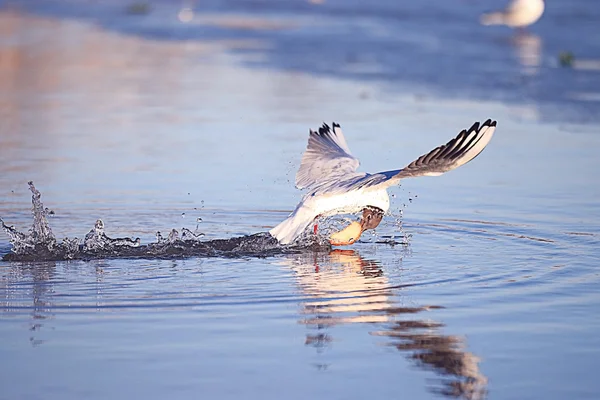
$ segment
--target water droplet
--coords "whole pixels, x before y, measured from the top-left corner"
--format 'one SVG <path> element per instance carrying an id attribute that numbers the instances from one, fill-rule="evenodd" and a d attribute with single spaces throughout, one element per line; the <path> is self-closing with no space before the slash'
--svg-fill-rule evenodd
<path id="1" fill-rule="evenodd" d="M 176 229 L 172 229 L 168 237 L 168 242 L 172 243 L 179 239 L 179 233 Z"/>

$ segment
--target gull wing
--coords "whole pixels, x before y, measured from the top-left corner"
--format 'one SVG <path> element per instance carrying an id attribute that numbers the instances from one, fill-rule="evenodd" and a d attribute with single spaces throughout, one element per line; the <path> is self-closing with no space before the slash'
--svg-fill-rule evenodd
<path id="1" fill-rule="evenodd" d="M 401 179 L 422 176 L 437 176 L 454 169 L 469 162 L 479 155 L 490 141 L 494 133 L 497 122 L 489 119 L 483 123 L 476 122 L 467 130 L 463 130 L 454 138 L 447 143 L 434 149 L 428 153 L 423 155 L 400 170 L 387 171 L 374 174 L 368 174 L 363 178 L 358 180 L 353 184 L 354 188 L 381 185 L 388 187 L 397 184 Z"/>
<path id="2" fill-rule="evenodd" d="M 296 175 L 295 185 L 299 189 L 308 188 L 332 179 L 336 177 L 341 177 L 347 174 L 355 172 L 359 165 L 358 159 L 352 156 L 345 139 L 339 124 L 335 123 L 332 124 L 333 130 L 325 122 L 322 127 L 317 131 L 310 130 L 307 148 L 303 155 L 299 169 Z"/>

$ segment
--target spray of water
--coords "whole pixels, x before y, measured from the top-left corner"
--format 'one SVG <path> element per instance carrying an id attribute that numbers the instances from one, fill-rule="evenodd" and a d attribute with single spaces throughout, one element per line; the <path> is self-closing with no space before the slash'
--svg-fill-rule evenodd
<path id="1" fill-rule="evenodd" d="M 225 257 L 258 256 L 262 257 L 277 254 L 298 252 L 309 247 L 326 252 L 330 247 L 328 242 L 319 237 L 305 238 L 292 246 L 282 246 L 267 232 L 228 239 L 201 240 L 205 235 L 197 230 L 193 232 L 185 227 L 180 232 L 174 228 L 165 239 L 159 231 L 156 235 L 157 242 L 143 245 L 139 238 L 111 238 L 106 234 L 104 222 L 98 219 L 93 228 L 85 235 L 83 241 L 76 238 L 64 238 L 61 242 L 57 241 L 48 222 L 49 210 L 45 208 L 41 200 L 41 194 L 35 187 L 32 181 L 28 183 L 32 194 L 32 204 L 33 224 L 27 233 L 20 232 L 13 226 L 8 226 L 0 219 L 1 228 L 9 235 L 12 251 L 2 257 L 5 261 L 52 261 L 82 259 L 113 258 L 175 258 L 195 256 L 221 256 Z"/>
<path id="2" fill-rule="evenodd" d="M 13 226 L 7 226 L 1 218 L 0 225 L 9 236 L 12 247 L 11 252 L 3 256 L 3 260 L 14 261 L 52 261 L 82 259 L 113 258 L 171 258 L 197 256 L 218 256 L 229 257 L 252 256 L 264 256 L 301 251 L 309 248 L 318 251 L 328 251 L 331 247 L 328 240 L 330 234 L 342 229 L 358 216 L 347 218 L 320 218 L 317 222 L 319 235 L 314 235 L 310 229 L 292 246 L 282 246 L 267 232 L 227 239 L 203 240 L 204 234 L 199 231 L 200 218 L 198 218 L 195 232 L 183 227 L 180 231 L 172 229 L 166 238 L 158 231 L 156 243 L 142 244 L 139 238 L 111 238 L 106 234 L 104 222 L 100 218 L 82 240 L 76 238 L 65 238 L 59 242 L 54 235 L 48 221 L 48 216 L 53 212 L 43 206 L 40 193 L 35 187 L 33 182 L 29 182 L 29 188 L 32 194 L 32 206 L 33 224 L 27 233 L 20 232 Z M 380 235 L 374 230 L 363 235 L 361 242 L 367 242 L 391 245 L 408 245 L 410 237 L 404 234 L 402 227 L 402 208 L 398 214 L 388 213 L 394 224 L 393 231 L 400 231 L 400 235 Z"/>

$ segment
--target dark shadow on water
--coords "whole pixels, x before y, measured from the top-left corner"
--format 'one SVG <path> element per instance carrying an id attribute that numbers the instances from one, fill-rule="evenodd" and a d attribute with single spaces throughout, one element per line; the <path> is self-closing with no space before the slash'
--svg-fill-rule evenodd
<path id="1" fill-rule="evenodd" d="M 463 2 L 426 1 L 420 2 L 381 0 L 369 3 L 350 3 L 333 0 L 317 5 L 308 2 L 246 1 L 198 2 L 191 8 L 193 23 L 182 23 L 177 17 L 183 2 L 150 1 L 147 15 L 130 15 L 122 2 L 75 3 L 56 0 L 22 2 L 17 9 L 37 15 L 88 21 L 110 31 L 161 41 L 193 41 L 216 42 L 246 40 L 261 44 L 257 46 L 231 45 L 230 51 L 241 56 L 241 62 L 249 67 L 295 71 L 359 81 L 382 83 L 388 91 L 414 92 L 417 97 L 432 95 L 444 97 L 502 101 L 518 108 L 523 105 L 537 107 L 537 117 L 545 121 L 560 122 L 597 123 L 600 119 L 600 102 L 591 100 L 600 94 L 599 70 L 560 67 L 558 55 L 565 50 L 587 59 L 600 59 L 600 54 L 594 40 L 597 36 L 596 21 L 585 17 L 588 13 L 600 12 L 600 6 L 594 2 L 574 1 L 565 9 L 550 10 L 534 28 L 535 33 L 511 34 L 508 29 L 483 27 L 477 23 L 480 14 L 492 5 Z"/>

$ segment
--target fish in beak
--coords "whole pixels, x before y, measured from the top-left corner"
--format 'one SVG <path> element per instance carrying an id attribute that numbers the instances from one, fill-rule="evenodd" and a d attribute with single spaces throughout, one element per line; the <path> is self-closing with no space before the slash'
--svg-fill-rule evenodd
<path id="1" fill-rule="evenodd" d="M 370 206 L 363 209 L 363 213 L 361 217 L 360 221 L 355 221 L 342 230 L 334 233 L 330 236 L 330 244 L 333 246 L 340 246 L 351 245 L 357 241 L 365 230 L 376 228 L 382 220 L 384 213 L 380 208 Z"/>

